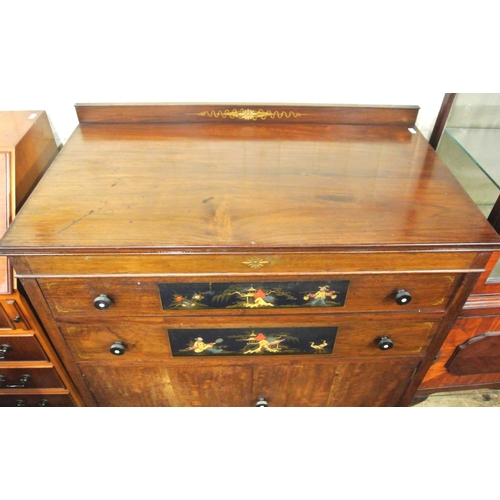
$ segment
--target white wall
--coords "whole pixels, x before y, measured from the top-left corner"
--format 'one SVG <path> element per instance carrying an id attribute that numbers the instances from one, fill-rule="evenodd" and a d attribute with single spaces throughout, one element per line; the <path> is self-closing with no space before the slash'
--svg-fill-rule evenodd
<path id="1" fill-rule="evenodd" d="M 445 90 L 457 90 L 457 75 L 452 64 L 446 71 L 447 81 L 442 82 L 436 77 L 442 73 L 442 63 L 426 55 L 436 48 L 436 35 L 442 31 L 441 21 L 425 12 L 434 3 L 420 2 L 418 12 L 404 13 L 397 2 L 350 3 L 341 7 L 334 2 L 312 0 L 305 2 L 258 0 L 247 2 L 195 1 L 189 0 L 124 2 L 46 0 L 42 2 L 0 2 L 0 72 L 0 109 L 46 109 L 59 142 L 64 142 L 77 124 L 74 104 L 88 102 L 162 102 L 402 104 L 421 106 L 417 126 L 429 138 Z"/>

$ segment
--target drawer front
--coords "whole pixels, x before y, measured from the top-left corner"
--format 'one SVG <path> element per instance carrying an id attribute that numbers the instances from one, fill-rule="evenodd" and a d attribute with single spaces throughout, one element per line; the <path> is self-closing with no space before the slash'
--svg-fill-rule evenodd
<path id="1" fill-rule="evenodd" d="M 76 406 L 69 394 L 19 394 L 0 395 L 0 407 L 72 407 Z"/>
<path id="2" fill-rule="evenodd" d="M 53 367 L 35 368 L 3 368 L 0 364 L 0 390 L 9 390 L 43 388 L 64 388 L 64 385 L 56 371 Z"/>
<path id="3" fill-rule="evenodd" d="M 46 354 L 34 334 L 31 333 L 27 333 L 23 335 L 16 335 L 0 336 L 0 367 L 2 362 L 17 361 L 48 361 Z"/>
<path id="4" fill-rule="evenodd" d="M 229 319 L 222 324 L 217 317 L 207 317 L 202 319 L 186 318 L 176 322 L 165 319 L 147 320 L 140 318 L 130 318 L 125 322 L 112 322 L 81 325 L 61 325 L 60 329 L 76 361 L 95 360 L 106 360 L 112 362 L 162 360 L 186 362 L 187 357 L 195 363 L 213 358 L 217 362 L 224 358 L 235 360 L 250 360 L 288 356 L 327 357 L 391 357 L 423 354 L 433 337 L 440 320 L 424 321 L 401 314 L 396 318 L 388 316 L 369 316 L 361 319 L 357 316 L 343 315 L 336 317 L 328 316 L 298 323 L 289 317 L 273 317 L 272 321 L 254 317 L 248 320 Z"/>
<path id="5" fill-rule="evenodd" d="M 0 330 L 27 330 L 31 328 L 18 304 L 15 299 L 0 299 Z"/>
<path id="6" fill-rule="evenodd" d="M 463 275 L 459 274 L 407 274 L 394 274 L 354 275 L 348 278 L 328 277 L 322 280 L 277 280 L 272 278 L 251 280 L 235 279 L 231 281 L 224 281 L 219 277 L 208 280 L 182 281 L 165 280 L 150 278 L 142 280 L 111 278 L 81 279 L 38 279 L 39 283 L 49 306 L 56 317 L 75 316 L 85 316 L 98 318 L 136 316 L 176 316 L 189 313 L 200 315 L 215 314 L 254 313 L 257 309 L 261 313 L 305 313 L 317 314 L 319 310 L 331 312 L 363 312 L 444 311 Z M 398 294 L 406 295 L 406 301 L 398 303 Z M 109 302 L 101 307 L 100 296 Z"/>
<path id="7" fill-rule="evenodd" d="M 14 258 L 17 275 L 37 277 L 49 276 L 100 275 L 136 275 L 141 276 L 154 275 L 175 276 L 207 274 L 257 275 L 280 274 L 334 273 L 416 271 L 469 270 L 477 252 L 445 252 L 441 251 L 401 252 L 382 251 L 380 252 L 354 252 L 350 253 L 334 252 L 293 252 L 278 254 L 226 253 L 143 254 L 125 254 L 35 255 L 22 259 Z"/>

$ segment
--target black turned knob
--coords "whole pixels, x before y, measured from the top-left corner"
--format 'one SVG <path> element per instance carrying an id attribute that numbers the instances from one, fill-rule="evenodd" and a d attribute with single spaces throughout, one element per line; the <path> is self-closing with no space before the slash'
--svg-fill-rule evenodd
<path id="1" fill-rule="evenodd" d="M 46 399 L 40 399 L 37 405 L 39 407 L 45 407 L 49 406 L 49 401 Z"/>
<path id="2" fill-rule="evenodd" d="M 27 405 L 25 400 L 19 399 L 17 400 L 16 401 L 16 406 L 19 407 L 26 407 Z"/>
<path id="3" fill-rule="evenodd" d="M 378 342 L 378 348 L 382 350 L 388 350 L 392 348 L 394 344 L 393 345 L 393 341 L 390 338 L 386 337 L 382 337 Z"/>
<path id="4" fill-rule="evenodd" d="M 395 300 L 398 305 L 405 305 L 411 302 L 412 298 L 411 294 L 405 290 L 398 290 L 395 296 Z"/>
<path id="5" fill-rule="evenodd" d="M 12 350 L 12 347 L 6 344 L 2 344 L 1 346 L 0 344 L 0 360 L 3 359 L 5 359 L 8 351 Z"/>
<path id="6" fill-rule="evenodd" d="M 257 399 L 256 407 L 268 407 L 268 403 L 267 402 L 264 398 L 261 397 Z"/>
<path id="7" fill-rule="evenodd" d="M 109 309 L 112 303 L 111 299 L 106 295 L 102 294 L 100 295 L 94 299 L 94 305 L 97 309 L 104 310 Z"/>
<path id="8" fill-rule="evenodd" d="M 120 341 L 116 341 L 111 345 L 110 350 L 110 352 L 114 355 L 115 355 L 119 356 L 124 354 L 125 352 L 125 347 L 124 342 Z"/>

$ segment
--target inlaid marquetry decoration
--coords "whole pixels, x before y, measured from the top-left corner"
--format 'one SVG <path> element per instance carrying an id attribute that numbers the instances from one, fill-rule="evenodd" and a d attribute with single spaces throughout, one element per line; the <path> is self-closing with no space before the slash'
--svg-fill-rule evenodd
<path id="1" fill-rule="evenodd" d="M 260 309 L 287 308 L 340 307 L 344 306 L 349 285 L 349 280 L 333 280 L 327 281 L 266 282 L 254 283 L 158 283 L 160 296 L 163 309 L 191 310 L 224 309 Z"/>
<path id="2" fill-rule="evenodd" d="M 249 257 L 248 259 L 242 262 L 242 264 L 244 264 L 248 266 L 253 269 L 256 269 L 264 267 L 265 265 L 270 263 L 270 262 L 261 258 L 257 257 Z"/>
<path id="3" fill-rule="evenodd" d="M 234 110 L 215 111 L 215 110 L 199 112 L 198 115 L 203 117 L 218 118 L 225 118 L 245 120 L 251 120 L 255 121 L 259 119 L 264 121 L 268 118 L 275 119 L 284 119 L 297 118 L 303 115 L 301 113 L 290 111 L 275 111 L 267 110 L 265 111 L 261 109 L 257 110 L 247 109 L 232 109 Z"/>
<path id="4" fill-rule="evenodd" d="M 332 353 L 338 328 L 337 326 L 330 327 L 274 328 L 251 328 L 193 329 L 168 329 L 168 335 L 173 356 L 213 356 L 236 355 L 247 356 L 305 354 L 315 355 Z"/>

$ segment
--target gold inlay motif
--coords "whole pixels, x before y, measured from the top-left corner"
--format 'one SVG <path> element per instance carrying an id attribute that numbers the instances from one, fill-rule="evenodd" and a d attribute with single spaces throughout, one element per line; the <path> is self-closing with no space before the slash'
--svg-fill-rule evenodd
<path id="1" fill-rule="evenodd" d="M 215 110 L 199 112 L 198 115 L 203 117 L 220 118 L 224 118 L 248 120 L 256 121 L 258 119 L 264 120 L 268 118 L 274 119 L 276 118 L 280 119 L 285 118 L 296 118 L 301 116 L 303 114 L 292 111 L 265 111 L 261 109 L 257 110 L 246 109 L 234 110 L 215 111 Z"/>
<path id="2" fill-rule="evenodd" d="M 241 263 L 247 265 L 252 269 L 256 269 L 264 267 L 264 265 L 269 264 L 270 262 L 261 258 L 257 257 L 250 257 L 246 260 Z"/>

